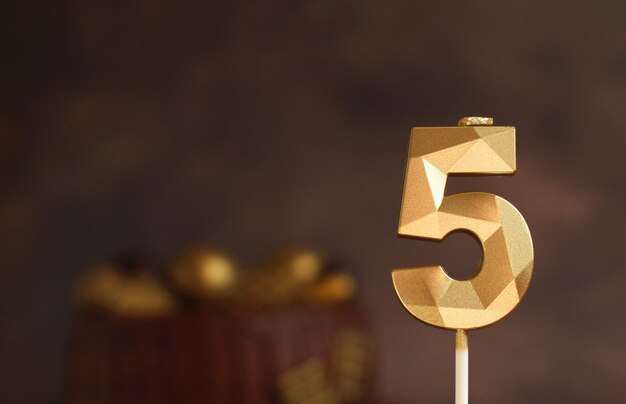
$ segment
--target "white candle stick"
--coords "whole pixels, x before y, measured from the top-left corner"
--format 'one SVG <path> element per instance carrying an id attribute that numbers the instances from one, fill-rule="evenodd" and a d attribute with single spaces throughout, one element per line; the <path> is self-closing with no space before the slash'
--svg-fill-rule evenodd
<path id="1" fill-rule="evenodd" d="M 455 369 L 455 404 L 468 404 L 468 345 L 467 332 L 459 328 L 456 333 Z"/>

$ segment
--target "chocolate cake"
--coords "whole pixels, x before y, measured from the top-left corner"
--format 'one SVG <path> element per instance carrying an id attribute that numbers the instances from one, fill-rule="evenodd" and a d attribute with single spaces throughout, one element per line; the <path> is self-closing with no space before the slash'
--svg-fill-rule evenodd
<path id="1" fill-rule="evenodd" d="M 95 271 L 82 282 L 79 292 L 80 309 L 77 313 L 70 337 L 67 370 L 67 401 L 72 403 L 232 403 L 340 404 L 370 402 L 374 394 L 372 379 L 372 345 L 368 336 L 366 319 L 353 296 L 354 284 L 346 274 L 324 274 L 322 260 L 308 250 L 293 250 L 276 255 L 265 264 L 245 275 L 234 269 L 231 262 L 213 250 L 194 250 L 180 259 L 171 272 L 171 300 L 162 296 L 166 287 L 159 291 L 152 280 L 143 302 L 118 303 L 129 298 L 128 286 L 95 287 L 95 279 L 108 278 L 101 273 L 114 272 L 120 285 L 134 282 L 136 295 L 138 288 L 137 273 L 130 274 L 114 267 Z M 222 272 L 220 276 L 202 276 L 203 272 Z M 208 285 L 198 285 L 200 279 L 212 279 Z M 237 276 L 222 276 L 233 269 Z M 230 279 L 228 288 L 224 284 L 224 279 Z M 126 293 L 114 292 L 125 287 Z M 215 269 L 218 264 L 229 268 Z"/>

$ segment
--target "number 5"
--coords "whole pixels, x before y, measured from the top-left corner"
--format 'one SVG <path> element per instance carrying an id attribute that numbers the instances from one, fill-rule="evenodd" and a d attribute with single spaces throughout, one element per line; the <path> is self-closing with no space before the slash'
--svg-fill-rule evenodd
<path id="1" fill-rule="evenodd" d="M 406 309 L 419 320 L 434 326 L 451 329 L 473 329 L 487 326 L 503 318 L 519 303 L 530 283 L 533 267 L 533 249 L 531 236 L 525 220 L 512 204 L 500 197 L 491 193 L 472 192 L 443 196 L 448 174 L 511 174 L 515 172 L 515 127 L 461 126 L 453 127 L 412 128 L 398 234 L 402 236 L 442 240 L 450 232 L 460 230 L 468 231 L 477 237 L 482 246 L 483 258 L 478 272 L 472 279 L 460 281 L 449 277 L 440 266 L 399 269 L 393 271 L 392 278 L 397 295 Z"/>

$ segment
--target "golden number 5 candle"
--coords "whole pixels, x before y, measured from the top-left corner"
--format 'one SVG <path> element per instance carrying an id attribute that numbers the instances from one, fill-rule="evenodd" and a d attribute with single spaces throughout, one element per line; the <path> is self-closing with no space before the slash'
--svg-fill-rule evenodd
<path id="1" fill-rule="evenodd" d="M 445 188 L 448 175 L 461 174 L 513 174 L 516 168 L 515 127 L 491 126 L 491 118 L 463 118 L 457 127 L 420 127 L 412 128 L 398 234 L 402 236 L 441 240 L 452 231 L 465 231 L 475 236 L 482 246 L 483 258 L 478 273 L 469 280 L 456 280 L 447 275 L 441 266 L 433 266 L 399 269 L 393 271 L 392 278 L 397 295 L 406 309 L 416 318 L 430 325 L 449 329 L 468 330 L 487 326 L 501 319 L 514 309 L 528 289 L 533 269 L 533 246 L 528 226 L 519 211 L 508 201 L 492 193 L 468 192 L 445 196 Z"/>

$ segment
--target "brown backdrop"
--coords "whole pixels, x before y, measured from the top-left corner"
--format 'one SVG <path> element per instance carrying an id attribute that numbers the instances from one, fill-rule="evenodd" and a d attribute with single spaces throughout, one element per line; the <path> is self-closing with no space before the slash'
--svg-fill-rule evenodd
<path id="1" fill-rule="evenodd" d="M 391 267 L 445 263 L 453 274 L 470 273 L 479 257 L 478 245 L 467 235 L 453 236 L 443 244 L 395 238 L 409 129 L 413 126 L 452 125 L 463 115 L 494 115 L 497 124 L 515 124 L 518 135 L 518 173 L 513 177 L 453 178 L 448 192 L 483 190 L 504 196 L 524 212 L 537 246 L 534 279 L 525 301 L 504 322 L 471 334 L 471 399 L 481 403 L 612 403 L 623 399 L 626 358 L 624 232 L 626 194 L 623 171 L 626 125 L 626 3 L 619 1 L 475 1 L 452 5 L 442 1 L 260 1 L 68 1 L 23 0 L 0 5 L 0 183 L 1 263 L 0 402 L 51 403 L 61 399 L 64 346 L 71 313 L 70 294 L 73 283 L 83 269 L 127 247 L 146 249 L 164 261 L 189 242 L 204 241 L 228 249 L 246 265 L 273 247 L 292 241 L 313 245 L 341 258 L 360 280 L 361 295 L 373 318 L 379 349 L 379 376 L 383 395 L 394 402 L 448 403 L 453 397 L 453 333 L 425 327 L 405 313 L 392 291 L 389 274 Z"/>

